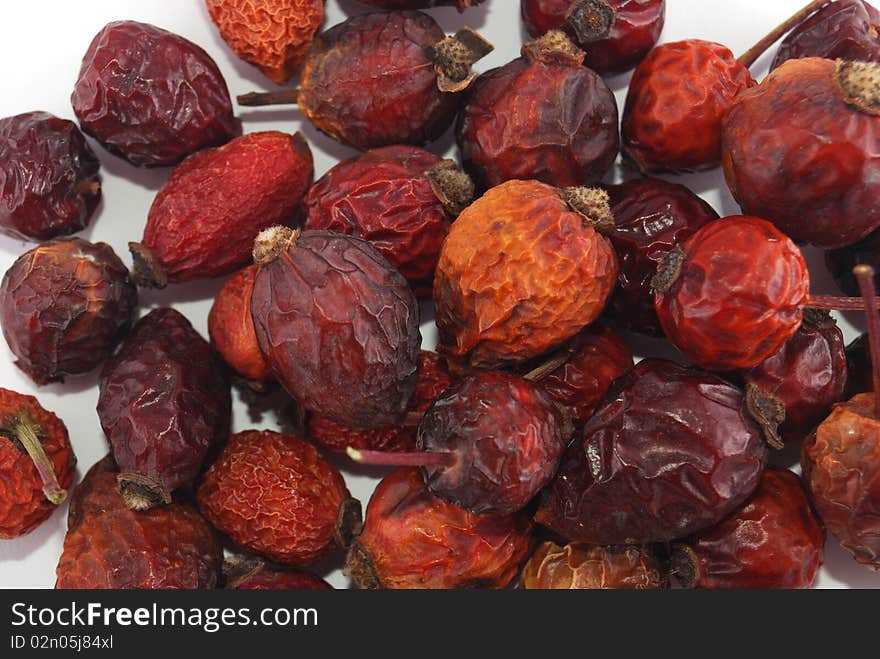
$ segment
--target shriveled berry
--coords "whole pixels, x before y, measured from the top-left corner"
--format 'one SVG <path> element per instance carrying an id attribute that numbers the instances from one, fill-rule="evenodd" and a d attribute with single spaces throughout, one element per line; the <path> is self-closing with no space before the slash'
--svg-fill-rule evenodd
<path id="1" fill-rule="evenodd" d="M 410 589 L 504 588 L 512 582 L 529 552 L 531 524 L 524 515 L 477 515 L 434 496 L 426 488 L 418 469 L 399 468 L 387 475 L 376 488 L 368 505 L 363 530 L 353 543 L 346 562 L 346 572 L 360 588 Z"/>
<path id="2" fill-rule="evenodd" d="M 45 112 L 30 112 L 0 119 L 0 232 L 31 240 L 44 240 L 77 232 L 88 225 L 100 199 L 101 189 L 98 160 L 75 124 Z"/>
<path id="3" fill-rule="evenodd" d="M 744 502 L 757 487 L 766 462 L 766 449 L 758 426 L 747 414 L 743 392 L 713 375 L 661 360 L 647 359 L 616 381 L 579 438 L 569 446 L 554 480 L 544 492 L 535 520 L 568 540 L 604 544 L 637 544 L 666 541 L 682 537 L 717 524 Z"/>
<path id="4" fill-rule="evenodd" d="M 294 231 L 276 226 L 260 234 L 253 250 L 259 267 L 250 304 L 258 341 L 276 379 L 304 408 L 353 429 L 377 428 L 394 424 L 402 419 L 415 387 L 420 342 L 419 311 L 415 297 L 402 276 L 368 242 L 354 237 L 323 230 Z"/>
<path id="5" fill-rule="evenodd" d="M 359 503 L 351 499 L 342 475 L 309 444 L 297 436 L 254 430 L 234 434 L 204 476 L 196 491 L 200 510 L 214 526 L 238 545 L 267 558 L 286 565 L 306 565 L 324 557 L 338 545 L 346 545 L 352 529 L 359 521 Z"/>
<path id="6" fill-rule="evenodd" d="M 282 84 L 290 79 L 306 54 L 324 20 L 324 0 L 205 0 L 212 20 L 218 28 L 223 39 L 240 58 L 256 66 L 275 83 Z"/>
<path id="7" fill-rule="evenodd" d="M 289 569 L 282 569 L 268 566 L 262 559 L 247 557 L 233 557 L 226 560 L 223 567 L 224 579 L 224 588 L 235 590 L 323 590 L 334 589 L 331 585 L 322 579 L 305 571 Z"/>
<path id="8" fill-rule="evenodd" d="M 0 387 L 0 539 L 10 539 L 26 534 L 45 521 L 66 498 L 74 477 L 76 461 L 64 423 L 52 413 L 44 409 L 34 397 L 17 393 Z"/>
<path id="9" fill-rule="evenodd" d="M 455 6 L 461 11 L 480 4 L 486 0 L 358 0 L 360 3 L 388 10 L 403 9 L 422 9 L 440 6 Z"/>
<path id="10" fill-rule="evenodd" d="M 108 453 L 105 457 L 94 464 L 71 492 L 69 499 L 67 522 L 68 531 L 78 526 L 86 516 L 102 513 L 124 505 L 117 484 L 118 469 L 113 458 L 112 453 Z"/>
<path id="11" fill-rule="evenodd" d="M 862 334 L 850 343 L 845 350 L 847 365 L 847 378 L 844 398 L 848 400 L 857 394 L 873 391 L 873 369 L 867 334 Z"/>
<path id="12" fill-rule="evenodd" d="M 74 238 L 43 243 L 20 256 L 7 271 L 0 285 L 0 326 L 11 351 L 17 358 L 16 365 L 38 384 L 61 380 L 66 376 L 90 372 L 111 355 L 117 343 L 129 328 L 137 301 L 137 291 L 129 276 L 128 270 L 109 245 Z"/>
<path id="13" fill-rule="evenodd" d="M 880 231 L 875 231 L 859 242 L 843 247 L 825 252 L 826 263 L 838 286 L 848 296 L 859 296 L 859 286 L 853 274 L 853 268 L 859 264 L 870 265 L 875 271 L 880 271 Z M 875 276 L 875 285 L 880 285 L 880 278 Z"/>
<path id="14" fill-rule="evenodd" d="M 441 355 L 477 366 L 494 366 L 533 358 L 554 349 L 586 327 L 600 315 L 617 281 L 617 260 L 609 241 L 595 228 L 611 224 L 606 194 L 600 191 L 575 188 L 560 190 L 536 181 L 510 181 L 493 188 L 463 211 L 452 227 L 442 249 L 434 281 L 435 309 Z"/>
<path id="15" fill-rule="evenodd" d="M 668 588 L 668 582 L 657 558 L 646 548 L 635 546 L 611 546 L 607 547 L 577 543 L 560 546 L 552 542 L 544 542 L 537 549 L 526 564 L 520 576 L 521 588 L 530 589 L 663 589 Z"/>
<path id="16" fill-rule="evenodd" d="M 138 321 L 116 355 L 107 361 L 101 374 L 97 412 L 120 472 L 120 486 L 129 506 L 139 510 L 171 501 L 170 492 L 195 480 L 210 448 L 228 434 L 231 411 L 231 397 L 229 384 L 212 354 L 210 346 L 180 313 L 170 308 L 160 308 L 152 311 Z"/>

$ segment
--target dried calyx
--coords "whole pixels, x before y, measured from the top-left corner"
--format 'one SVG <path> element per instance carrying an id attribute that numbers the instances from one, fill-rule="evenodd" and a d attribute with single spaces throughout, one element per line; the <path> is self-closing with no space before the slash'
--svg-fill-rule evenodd
<path id="1" fill-rule="evenodd" d="M 700 562 L 698 557 L 692 548 L 684 544 L 677 544 L 672 547 L 672 553 L 669 562 L 669 571 L 671 577 L 672 575 L 683 589 L 693 589 L 700 581 Z"/>
<path id="2" fill-rule="evenodd" d="M 455 219 L 461 211 L 473 202 L 475 195 L 475 184 L 469 175 L 453 160 L 442 160 L 423 173 L 429 182 L 434 193 L 451 219 Z"/>
<path id="3" fill-rule="evenodd" d="M 365 589 L 374 590 L 383 588 L 377 573 L 369 554 L 356 542 L 353 543 L 347 555 L 345 565 L 343 570 L 343 574 L 348 577 L 361 589 Z"/>
<path id="4" fill-rule="evenodd" d="M 120 473 L 117 478 L 120 493 L 127 507 L 133 510 L 140 511 L 147 510 L 156 506 L 170 504 L 172 500 L 170 491 L 158 481 L 137 473 Z"/>
<path id="5" fill-rule="evenodd" d="M 284 226 L 274 226 L 260 232 L 255 239 L 253 250 L 253 258 L 255 263 L 259 265 L 265 265 L 272 262 L 296 244 L 301 232 Z"/>
<path id="6" fill-rule="evenodd" d="M 426 55 L 433 64 L 437 77 L 438 88 L 443 92 L 457 92 L 466 89 L 476 77 L 477 73 L 471 70 L 472 65 L 487 55 L 494 49 L 492 45 L 469 27 L 464 27 L 452 36 L 448 37 L 426 49 Z"/>
<path id="7" fill-rule="evenodd" d="M 523 45 L 521 50 L 522 56 L 533 62 L 558 63 L 579 66 L 583 64 L 586 54 L 563 32 L 559 30 L 551 30 L 542 36 Z"/>
<path id="8" fill-rule="evenodd" d="M 616 19 L 616 10 L 605 0 L 580 0 L 572 5 L 566 17 L 566 23 L 576 35 L 579 43 L 585 45 L 607 38 L 610 33 Z"/>
<path id="9" fill-rule="evenodd" d="M 338 510 L 334 526 L 334 540 L 340 547 L 345 548 L 350 547 L 363 528 L 363 516 L 361 502 L 353 497 L 348 497 L 342 501 Z"/>
<path id="10" fill-rule="evenodd" d="M 133 269 L 131 275 L 132 280 L 140 287 L 161 289 L 166 287 L 168 283 L 168 277 L 166 272 L 154 257 L 150 249 L 141 243 L 134 242 L 130 242 L 129 247 L 133 260 Z"/>
<path id="11" fill-rule="evenodd" d="M 0 428 L 0 434 L 8 437 L 25 451 L 32 461 L 43 484 L 43 491 L 48 500 L 54 504 L 58 505 L 64 502 L 67 497 L 67 491 L 60 486 L 53 466 L 43 448 L 40 438 L 40 428 L 26 414 L 22 413 L 13 418 L 5 420 Z"/>
<path id="12" fill-rule="evenodd" d="M 769 394 L 756 385 L 749 383 L 745 389 L 745 402 L 748 413 L 761 428 L 765 440 L 770 447 L 780 450 L 784 447 L 784 442 L 777 429 L 786 420 L 786 411 L 785 404 L 778 398 Z"/>
<path id="13" fill-rule="evenodd" d="M 560 190 L 560 195 L 572 210 L 580 214 L 595 229 L 605 235 L 609 234 L 614 231 L 615 227 L 614 219 L 610 204 L 608 193 L 604 190 L 598 188 L 578 187 L 571 187 Z"/>
<path id="14" fill-rule="evenodd" d="M 880 64 L 876 63 L 837 60 L 835 71 L 838 82 L 843 93 L 844 101 L 865 113 L 873 115 L 880 115 Z"/>

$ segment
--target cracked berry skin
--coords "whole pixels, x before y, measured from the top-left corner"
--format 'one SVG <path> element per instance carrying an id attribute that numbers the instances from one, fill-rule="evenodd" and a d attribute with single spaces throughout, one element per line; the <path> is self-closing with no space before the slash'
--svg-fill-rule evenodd
<path id="1" fill-rule="evenodd" d="M 92 136 L 109 151 L 137 166 L 163 166 L 174 165 L 198 150 L 224 143 L 240 132 L 234 117 L 228 89 L 219 68 L 205 51 L 187 39 L 152 25 L 133 21 L 110 22 L 96 35 L 85 54 L 71 100 L 82 130 Z"/>
<path id="2" fill-rule="evenodd" d="M 606 547 L 573 542 L 562 547 L 553 542 L 545 542 L 540 545 L 524 567 L 520 577 L 520 586 L 525 589 L 553 590 L 596 589 L 668 589 L 668 582 L 659 561 L 647 548 L 635 546 L 612 546 Z"/>
<path id="3" fill-rule="evenodd" d="M 552 32 L 539 40 L 524 45 L 521 57 L 479 76 L 468 93 L 468 99 L 458 118 L 456 137 L 464 166 L 484 188 L 491 188 L 505 181 L 516 179 L 538 180 L 559 187 L 576 186 L 599 182 L 614 162 L 619 150 L 618 111 L 615 97 L 599 75 L 583 66 L 583 53 L 560 32 Z"/>
<path id="4" fill-rule="evenodd" d="M 80 231 L 88 225 L 101 197 L 99 161 L 75 124 L 45 112 L 30 112 L 0 119 L 0 224 L 0 231 L 22 239 L 42 241 Z"/>
<path id="5" fill-rule="evenodd" d="M 861 241 L 841 248 L 825 251 L 826 265 L 833 276 L 839 288 L 848 296 L 859 296 L 860 292 L 858 284 L 853 273 L 853 268 L 857 265 L 870 265 L 876 272 L 880 272 L 880 231 L 874 231 Z M 880 275 L 875 275 L 875 286 L 880 285 Z"/>
<path id="6" fill-rule="evenodd" d="M 753 496 L 738 510 L 719 524 L 687 540 L 686 544 L 673 551 L 673 566 L 684 586 L 705 589 L 765 589 L 770 588 L 803 589 L 811 586 L 822 563 L 825 538 L 824 528 L 813 511 L 808 497 L 799 477 L 789 470 L 771 467 L 765 471 Z"/>
<path id="7" fill-rule="evenodd" d="M 654 48 L 635 70 L 626 99 L 622 123 L 623 152 L 644 173 L 697 171 L 717 167 L 722 159 L 721 120 L 734 103 L 739 93 L 756 85 L 747 68 L 740 64 L 729 49 L 717 43 L 694 39 L 663 44 Z"/>
<path id="8" fill-rule="evenodd" d="M 5 274 L 0 285 L 0 325 L 10 350 L 17 359 L 15 363 L 38 385 L 62 380 L 67 376 L 90 372 L 111 355 L 117 343 L 130 327 L 137 300 L 137 291 L 129 276 L 128 270 L 109 245 L 73 238 L 42 243 L 19 257 Z"/>
<path id="9" fill-rule="evenodd" d="M 424 589 L 505 588 L 514 580 L 530 549 L 531 522 L 524 515 L 477 515 L 434 496 L 426 488 L 419 470 L 414 468 L 398 468 L 387 475 L 377 486 L 368 505 L 363 530 L 351 547 L 346 563 L 346 572 L 360 588 L 378 589 Z"/>
<path id="10" fill-rule="evenodd" d="M 335 527 L 340 509 L 350 496 L 341 473 L 322 457 L 313 446 L 296 436 L 267 431 L 252 430 L 234 434 L 202 478 L 197 490 L 197 500 L 202 513 L 220 531 L 238 545 L 256 554 L 285 565 L 301 566 L 315 562 L 330 553 L 336 546 Z"/>
<path id="11" fill-rule="evenodd" d="M 264 568 L 258 572 L 235 584 L 233 588 L 237 590 L 327 590 L 334 588 L 324 580 L 307 572 L 289 570 L 280 570 L 269 568 Z"/>
<path id="12" fill-rule="evenodd" d="M 720 372 L 751 368 L 779 351 L 800 327 L 809 292 L 809 274 L 801 251 L 793 242 L 769 222 L 755 217 L 734 216 L 706 224 L 681 246 L 684 257 L 670 285 L 662 290 L 655 290 L 655 308 L 665 334 L 691 362 L 707 370 Z"/>
<path id="13" fill-rule="evenodd" d="M 48 519 L 57 508 L 57 504 L 50 501 L 44 491 L 44 483 L 32 459 L 17 439 L 14 430 L 15 423 L 23 418 L 34 430 L 60 487 L 65 490 L 71 486 L 75 474 L 76 458 L 70 443 L 66 426 L 55 414 L 44 409 L 34 397 L 19 393 L 0 387 L 0 539 L 10 539 L 25 535 Z"/>
<path id="14" fill-rule="evenodd" d="M 416 9 L 422 9 L 443 6 L 450 6 L 457 7 L 461 13 L 466 9 L 480 4 L 486 0 L 358 0 L 360 3 L 387 10 Z"/>
<path id="15" fill-rule="evenodd" d="M 766 462 L 766 448 L 758 426 L 746 414 L 743 392 L 719 378 L 699 370 L 685 368 L 663 360 L 647 359 L 616 381 L 603 402 L 564 455 L 556 477 L 544 491 L 535 520 L 567 540 L 602 544 L 638 544 L 669 541 L 714 526 L 741 505 L 757 487 Z"/>
<path id="16" fill-rule="evenodd" d="M 418 373 L 414 392 L 407 408 L 407 418 L 395 425 L 366 430 L 355 430 L 347 428 L 317 414 L 311 415 L 308 421 L 308 440 L 322 448 L 337 453 L 344 454 L 347 448 L 392 452 L 408 452 L 416 450 L 416 434 L 419 422 L 412 423 L 410 416 L 417 416 L 419 421 L 434 401 L 449 388 L 453 381 L 443 360 L 437 353 L 421 350 L 419 358 Z"/>
<path id="17" fill-rule="evenodd" d="M 605 4 L 615 12 L 609 33 L 604 38 L 580 42 L 574 25 L 568 18 L 570 11 L 574 10 L 581 0 L 521 0 L 521 14 L 528 33 L 533 37 L 538 37 L 550 30 L 564 30 L 586 52 L 585 65 L 600 74 L 622 73 L 636 66 L 654 46 L 660 37 L 665 21 L 665 0 L 600 0 L 599 5 Z"/>

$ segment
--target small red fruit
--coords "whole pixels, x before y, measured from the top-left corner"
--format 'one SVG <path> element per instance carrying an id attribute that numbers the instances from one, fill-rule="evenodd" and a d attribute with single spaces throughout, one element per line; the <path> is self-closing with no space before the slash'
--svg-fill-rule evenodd
<path id="1" fill-rule="evenodd" d="M 422 9 L 440 6 L 455 6 L 461 12 L 470 7 L 478 5 L 486 0 L 358 0 L 360 3 L 388 10 L 411 9 Z"/>
<path id="2" fill-rule="evenodd" d="M 322 579 L 307 572 L 297 570 L 273 568 L 266 565 L 261 559 L 227 559 L 224 565 L 225 588 L 237 590 L 324 590 L 333 589 L 331 585 Z"/>
<path id="3" fill-rule="evenodd" d="M 543 542 L 526 564 L 520 576 L 520 586 L 525 589 L 668 589 L 667 579 L 656 557 L 646 548 L 634 546 L 615 546 L 605 547 L 580 543 L 571 543 L 563 547 L 551 542 Z"/>

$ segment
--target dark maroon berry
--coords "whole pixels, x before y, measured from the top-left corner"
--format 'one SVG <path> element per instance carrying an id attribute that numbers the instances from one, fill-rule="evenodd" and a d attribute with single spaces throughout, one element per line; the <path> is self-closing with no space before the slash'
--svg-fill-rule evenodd
<path id="1" fill-rule="evenodd" d="M 848 400 L 857 394 L 871 392 L 873 391 L 873 372 L 868 333 L 865 333 L 856 338 L 846 347 L 845 352 L 847 363 L 847 380 L 844 398 Z"/>
<path id="2" fill-rule="evenodd" d="M 853 268 L 857 265 L 863 264 L 872 266 L 876 272 L 880 272 L 880 231 L 875 231 L 862 240 L 846 247 L 830 250 L 825 253 L 827 265 L 841 290 L 848 296 L 858 296 L 860 293 L 858 284 L 853 274 Z M 875 275 L 876 285 L 880 286 L 880 275 Z"/>

